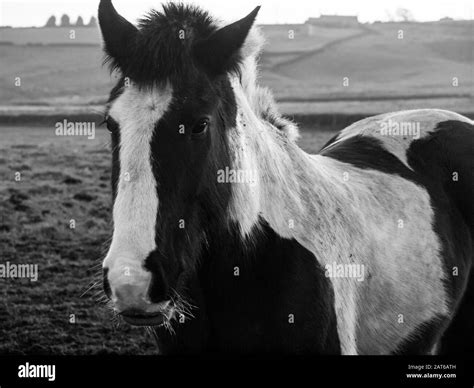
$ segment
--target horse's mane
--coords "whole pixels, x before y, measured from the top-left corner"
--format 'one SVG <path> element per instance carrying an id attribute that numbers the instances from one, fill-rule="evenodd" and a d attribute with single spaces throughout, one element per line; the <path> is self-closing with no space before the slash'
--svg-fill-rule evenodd
<path id="1" fill-rule="evenodd" d="M 291 141 L 295 141 L 299 136 L 299 132 L 295 123 L 281 115 L 278 109 L 277 104 L 272 93 L 269 88 L 258 85 L 258 63 L 261 52 L 265 42 L 264 38 L 259 27 L 253 25 L 241 50 L 241 54 L 243 59 L 238 68 L 239 82 L 248 100 L 250 105 L 257 117 L 261 119 L 266 124 L 275 127 Z"/>
<path id="2" fill-rule="evenodd" d="M 296 141 L 299 137 L 299 132 L 296 124 L 287 118 L 281 115 L 277 107 L 277 104 L 272 93 L 268 88 L 257 86 L 255 98 L 257 113 L 262 119 L 280 130 L 291 141 Z"/>

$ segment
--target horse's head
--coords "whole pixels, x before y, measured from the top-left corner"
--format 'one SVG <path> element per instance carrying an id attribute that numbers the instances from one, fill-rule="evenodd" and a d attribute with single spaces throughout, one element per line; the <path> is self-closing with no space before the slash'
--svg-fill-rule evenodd
<path id="1" fill-rule="evenodd" d="M 225 223 L 231 195 L 228 181 L 219 179 L 219 173 L 229 167 L 231 155 L 228 131 L 235 127 L 238 118 L 236 99 L 231 80 L 239 77 L 240 65 L 256 50 L 250 41 L 256 38 L 249 35 L 259 8 L 235 23 L 220 27 L 206 12 L 191 6 L 167 4 L 161 12 L 152 12 L 135 27 L 117 13 L 110 1 L 102 0 L 99 7 L 99 20 L 104 42 L 104 48 L 112 67 L 118 69 L 124 77 L 111 93 L 106 117 L 113 144 L 113 164 L 112 181 L 114 196 L 113 218 L 114 230 L 112 242 L 104 263 L 104 287 L 116 310 L 130 323 L 152 325 L 173 314 L 174 301 L 189 274 L 193 272 L 209 230 Z"/>

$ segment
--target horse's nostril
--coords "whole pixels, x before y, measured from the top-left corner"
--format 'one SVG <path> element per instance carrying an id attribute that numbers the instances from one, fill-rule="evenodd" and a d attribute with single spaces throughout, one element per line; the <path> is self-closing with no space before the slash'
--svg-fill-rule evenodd
<path id="1" fill-rule="evenodd" d="M 164 301 L 168 299 L 167 284 L 166 280 L 163 275 L 162 271 L 158 272 L 160 273 L 153 272 L 151 282 L 148 291 L 148 297 L 152 303 L 159 303 Z"/>
<path id="2" fill-rule="evenodd" d="M 148 289 L 148 297 L 152 303 L 159 303 L 165 301 L 169 299 L 168 290 L 168 284 L 162 262 L 163 262 L 162 258 L 157 250 L 152 251 L 146 259 L 144 267 L 151 273 L 151 282 Z"/>
<path id="3" fill-rule="evenodd" d="M 159 281 L 155 278 L 157 277 L 152 277 L 152 281 L 150 287 L 148 291 L 148 296 L 151 302 L 154 303 L 159 303 L 164 301 L 168 299 L 166 283 L 163 281 Z"/>
<path id="4" fill-rule="evenodd" d="M 109 299 L 111 299 L 111 295 L 112 295 L 109 281 L 108 280 L 108 268 L 104 268 L 103 271 L 103 288 L 104 292 Z"/>

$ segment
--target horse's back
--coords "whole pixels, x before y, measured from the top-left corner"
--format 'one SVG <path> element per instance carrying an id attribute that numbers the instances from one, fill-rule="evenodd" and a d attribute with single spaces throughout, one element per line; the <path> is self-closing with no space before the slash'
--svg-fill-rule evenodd
<path id="1" fill-rule="evenodd" d="M 414 141 L 425 138 L 438 131 L 439 124 L 446 121 L 457 121 L 461 124 L 470 124 L 472 129 L 473 121 L 466 117 L 457 113 L 449 111 L 437 109 L 417 109 L 387 113 L 369 117 L 356 122 L 342 130 L 327 143 L 322 150 L 327 148 L 336 146 L 340 143 L 354 136 L 366 136 L 377 139 L 381 142 L 385 149 L 393 154 L 403 161 L 406 161 L 406 152 Z"/>
<path id="2" fill-rule="evenodd" d="M 370 117 L 354 123 L 341 131 L 324 146 L 321 152 L 324 154 L 333 152 L 344 145 L 347 141 L 355 137 L 366 137 L 376 141 L 378 145 L 394 156 L 408 167 L 429 180 L 440 183 L 456 204 L 470 229 L 474 232 L 474 165 L 474 121 L 457 113 L 449 111 L 436 109 L 421 109 L 388 113 Z"/>

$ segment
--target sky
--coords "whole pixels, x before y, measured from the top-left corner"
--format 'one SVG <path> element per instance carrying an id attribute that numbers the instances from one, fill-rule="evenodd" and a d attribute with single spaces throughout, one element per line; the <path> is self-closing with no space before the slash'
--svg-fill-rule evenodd
<path id="1" fill-rule="evenodd" d="M 278 23 L 302 23 L 309 17 L 316 17 L 322 14 L 357 15 L 362 22 L 385 21 L 389 20 L 396 15 L 396 9 L 403 8 L 410 10 L 415 20 L 422 21 L 438 20 L 443 17 L 450 17 L 456 19 L 474 19 L 474 0 L 300 0 L 200 0 L 188 1 L 183 2 L 190 2 L 199 5 L 221 19 L 229 21 L 236 20 L 246 15 L 257 5 L 263 6 L 257 20 L 259 24 Z M 50 15 L 55 15 L 58 19 L 66 12 L 74 22 L 80 14 L 87 23 L 91 15 L 96 15 L 99 0 L 0 0 L 0 25 L 8 25 L 16 27 L 33 26 L 43 26 Z M 118 12 L 131 21 L 134 22 L 147 11 L 153 8 L 160 8 L 161 1 L 151 0 L 115 0 L 114 4 Z"/>

